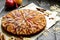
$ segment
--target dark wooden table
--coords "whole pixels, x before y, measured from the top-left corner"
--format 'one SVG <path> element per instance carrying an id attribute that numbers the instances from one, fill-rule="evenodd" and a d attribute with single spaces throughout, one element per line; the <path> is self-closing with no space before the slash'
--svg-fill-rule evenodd
<path id="1" fill-rule="evenodd" d="M 50 8 L 51 5 L 55 5 L 56 4 L 60 5 L 60 2 L 56 2 L 56 1 L 53 2 L 52 0 L 49 1 L 49 0 L 23 0 L 23 4 L 22 5 L 26 5 L 26 4 L 29 4 L 32 3 L 32 2 L 35 3 L 38 6 L 42 7 L 42 8 L 50 10 L 49 8 Z M 53 33 L 54 32 L 53 27 L 50 29 L 51 33 L 50 32 L 46 32 L 46 35 L 43 34 L 43 35 L 40 36 L 36 40 L 60 40 L 60 33 Z M 2 8 L 5 5 L 5 0 L 0 0 L 0 9 L 2 9 Z M 3 11 L 0 13 L 0 17 L 2 17 L 3 15 L 7 14 L 7 11 L 5 11 L 4 8 Z M 60 22 L 57 23 L 54 27 L 60 27 Z M 37 1 L 39 1 L 37 2 Z M 38 2 L 40 2 L 38 3 Z M 39 3 L 41 3 L 39 4 Z"/>

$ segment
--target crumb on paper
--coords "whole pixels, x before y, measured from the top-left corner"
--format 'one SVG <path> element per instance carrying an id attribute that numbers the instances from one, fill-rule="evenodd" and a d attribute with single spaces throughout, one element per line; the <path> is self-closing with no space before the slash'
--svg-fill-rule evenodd
<path id="1" fill-rule="evenodd" d="M 1 21 L 1 17 L 0 19 Z"/>
<path id="2" fill-rule="evenodd" d="M 48 10 L 44 12 L 44 15 L 48 17 L 50 17 L 48 16 L 52 14 L 51 11 L 48 11 Z"/>
<path id="3" fill-rule="evenodd" d="M 52 28 L 56 31 L 59 31 L 60 29 L 59 27 L 54 28 L 56 27 Z"/>
<path id="4" fill-rule="evenodd" d="M 56 31 L 60 30 L 60 28 L 56 28 Z"/>
<path id="5" fill-rule="evenodd" d="M 55 11 L 60 12 L 60 8 L 56 8 L 58 9 Z"/>
<path id="6" fill-rule="evenodd" d="M 23 37 L 21 36 L 19 37 L 15 37 L 14 40 L 23 40 Z"/>
<path id="7" fill-rule="evenodd" d="M 16 40 L 22 40 L 24 39 L 18 38 L 13 39 Z"/>
<path id="8" fill-rule="evenodd" d="M 2 19 L 3 18 L 0 18 L 0 22 Z"/>
<path id="9" fill-rule="evenodd" d="M 48 33 L 47 32 L 43 32 L 44 37 L 45 36 L 48 36 Z"/>
<path id="10" fill-rule="evenodd" d="M 60 12 L 60 8 L 59 5 L 54 5 L 50 7 L 50 10 Z"/>
<path id="11" fill-rule="evenodd" d="M 31 38 L 23 38 L 23 40 L 31 40 Z"/>
<path id="12" fill-rule="evenodd" d="M 13 35 L 11 38 L 10 36 L 8 40 L 13 40 L 14 39 Z"/>
<path id="13" fill-rule="evenodd" d="M 5 40 L 5 38 L 4 34 L 0 33 L 0 40 Z"/>
<path id="14" fill-rule="evenodd" d="M 50 9 L 52 10 L 56 10 L 58 8 L 55 6 L 51 6 Z"/>
<path id="15" fill-rule="evenodd" d="M 50 30 L 51 29 L 46 29 L 45 32 L 49 32 Z"/>
<path id="16" fill-rule="evenodd" d="M 10 39 L 7 40 L 14 40 L 10 38 Z"/>
<path id="17" fill-rule="evenodd" d="M 59 13 L 55 16 L 59 16 L 60 18 L 60 14 Z"/>

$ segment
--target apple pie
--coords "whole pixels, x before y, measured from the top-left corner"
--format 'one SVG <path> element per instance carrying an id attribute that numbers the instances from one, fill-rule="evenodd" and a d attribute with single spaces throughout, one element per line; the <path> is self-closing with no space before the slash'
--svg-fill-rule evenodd
<path id="1" fill-rule="evenodd" d="M 24 35 L 28 36 L 29 35 L 33 35 L 42 31 L 46 26 L 46 20 L 45 16 L 38 11 L 36 10 L 24 9 L 20 9 L 22 10 L 14 10 L 10 12 L 4 16 L 2 18 L 2 24 L 1 24 L 3 29 L 6 31 L 15 35 Z"/>

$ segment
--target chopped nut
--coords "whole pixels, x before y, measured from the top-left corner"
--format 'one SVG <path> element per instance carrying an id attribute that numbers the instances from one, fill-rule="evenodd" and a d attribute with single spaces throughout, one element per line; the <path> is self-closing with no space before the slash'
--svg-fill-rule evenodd
<path id="1" fill-rule="evenodd" d="M 49 17 L 49 14 L 43 14 L 48 17 Z"/>
<path id="2" fill-rule="evenodd" d="M 51 19 L 54 20 L 54 18 L 52 17 L 50 18 L 49 17 L 49 21 Z"/>
<path id="3" fill-rule="evenodd" d="M 37 10 L 42 12 L 47 11 L 45 9 L 41 8 L 36 8 Z"/>

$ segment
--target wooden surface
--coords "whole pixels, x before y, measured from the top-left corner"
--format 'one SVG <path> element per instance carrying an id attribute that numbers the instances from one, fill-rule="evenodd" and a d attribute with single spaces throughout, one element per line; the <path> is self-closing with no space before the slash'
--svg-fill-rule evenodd
<path id="1" fill-rule="evenodd" d="M 37 3 L 37 0 L 23 0 L 23 4 L 21 5 L 24 5 L 29 4 L 33 2 L 37 5 L 45 9 L 51 10 L 49 9 L 51 5 L 58 4 L 60 4 L 59 2 L 51 2 L 53 1 L 49 2 L 51 1 L 47 2 L 46 0 L 38 0 L 38 1 Z M 50 32 L 46 32 L 45 34 L 39 36 L 36 40 L 60 40 L 60 33 L 52 33 L 55 32 L 53 29 L 53 26 L 50 30 Z M 0 10 L 5 4 L 5 0 L 0 0 Z M 6 12 L 3 8 L 3 10 L 0 14 L 0 18 L 1 17 L 6 14 L 7 14 L 7 10 Z M 58 22 L 54 27 L 60 27 L 60 22 Z M 39 1 L 40 3 L 39 5 L 38 3 Z"/>

